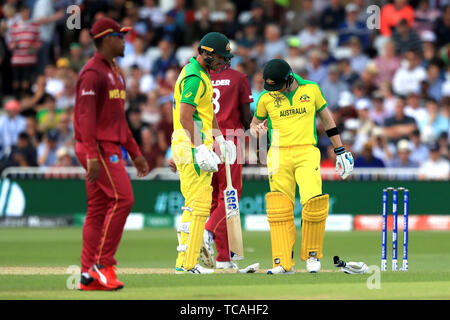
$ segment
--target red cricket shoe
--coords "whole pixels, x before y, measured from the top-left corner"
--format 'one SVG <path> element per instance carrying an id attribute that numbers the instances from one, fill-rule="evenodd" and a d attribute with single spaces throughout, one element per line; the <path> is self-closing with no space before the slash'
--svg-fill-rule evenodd
<path id="1" fill-rule="evenodd" d="M 114 266 L 104 266 L 99 264 L 95 264 L 90 268 L 88 272 L 91 277 L 98 281 L 100 285 L 113 290 L 117 290 L 123 288 L 123 283 L 118 280 L 116 275 Z"/>
<path id="2" fill-rule="evenodd" d="M 115 290 L 103 286 L 96 280 L 92 278 L 87 278 L 83 276 L 81 276 L 77 289 L 81 291 L 108 291 Z"/>

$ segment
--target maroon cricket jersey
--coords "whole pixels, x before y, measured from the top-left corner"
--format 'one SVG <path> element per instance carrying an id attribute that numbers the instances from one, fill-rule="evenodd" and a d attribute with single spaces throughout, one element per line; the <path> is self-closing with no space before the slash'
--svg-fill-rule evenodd
<path id="1" fill-rule="evenodd" d="M 230 136 L 226 129 L 243 129 L 243 127 L 239 105 L 241 104 L 253 102 L 252 94 L 247 76 L 241 72 L 228 68 L 227 69 L 219 73 L 212 71 L 210 72 L 210 76 L 213 88 L 213 104 L 218 124 L 224 136 Z"/>
<path id="2" fill-rule="evenodd" d="M 88 158 L 98 158 L 97 143 L 102 141 L 115 143 L 123 146 L 133 159 L 137 156 L 141 155 L 139 148 L 133 137 L 126 120 L 124 105 L 126 96 L 125 86 L 125 82 L 117 65 L 111 65 L 102 55 L 97 52 L 86 64 L 80 73 L 78 79 L 76 86 L 76 98 L 74 112 L 74 123 L 75 139 L 84 146 L 87 153 Z"/>

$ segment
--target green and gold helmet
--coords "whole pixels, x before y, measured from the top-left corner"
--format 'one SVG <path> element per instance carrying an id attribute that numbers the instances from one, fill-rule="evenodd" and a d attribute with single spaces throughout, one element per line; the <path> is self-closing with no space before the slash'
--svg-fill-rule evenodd
<path id="1" fill-rule="evenodd" d="M 207 57 L 205 61 L 208 67 L 208 68 L 212 69 L 213 62 L 215 61 L 219 62 L 218 67 L 217 65 L 215 71 L 219 72 L 228 67 L 229 67 L 231 59 L 234 56 L 231 52 L 231 48 L 229 39 L 224 35 L 218 32 L 210 32 L 203 37 L 199 42 L 198 51 L 201 54 L 206 51 Z M 218 60 L 213 57 L 213 53 L 220 57 L 221 61 Z"/>

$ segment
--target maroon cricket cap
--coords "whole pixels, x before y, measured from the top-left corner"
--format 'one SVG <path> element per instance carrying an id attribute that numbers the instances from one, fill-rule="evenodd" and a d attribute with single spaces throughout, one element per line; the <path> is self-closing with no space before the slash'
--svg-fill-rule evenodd
<path id="1" fill-rule="evenodd" d="M 111 33 L 125 33 L 133 29 L 131 28 L 133 27 L 121 27 L 117 22 L 112 19 L 108 18 L 101 18 L 95 22 L 90 31 L 91 35 L 92 35 L 93 39 L 97 39 L 107 35 Z"/>

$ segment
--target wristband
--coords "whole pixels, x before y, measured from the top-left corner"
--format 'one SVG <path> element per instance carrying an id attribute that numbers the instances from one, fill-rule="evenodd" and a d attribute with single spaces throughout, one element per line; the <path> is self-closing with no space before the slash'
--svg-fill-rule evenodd
<path id="1" fill-rule="evenodd" d="M 334 151 L 336 155 L 340 155 L 346 152 L 345 147 L 343 146 L 341 147 L 335 148 Z"/>
<path id="2" fill-rule="evenodd" d="M 331 137 L 339 134 L 339 132 L 337 128 L 338 127 L 336 127 L 326 130 L 326 133 L 328 137 Z"/>
<path id="3" fill-rule="evenodd" d="M 221 135 L 215 138 L 215 140 L 219 143 L 224 143 L 225 141 L 224 137 L 222 136 L 224 135 Z"/>

